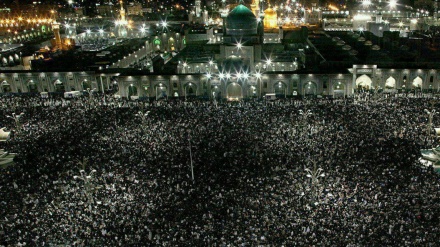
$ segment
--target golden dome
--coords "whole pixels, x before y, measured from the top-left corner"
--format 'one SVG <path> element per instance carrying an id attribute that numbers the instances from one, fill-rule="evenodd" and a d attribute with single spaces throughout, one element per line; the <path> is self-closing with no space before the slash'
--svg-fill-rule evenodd
<path id="1" fill-rule="evenodd" d="M 269 8 L 264 11 L 265 16 L 264 19 L 264 27 L 267 28 L 276 28 L 278 27 L 277 22 L 278 22 L 277 15 L 276 11 L 269 7 Z"/>
<path id="2" fill-rule="evenodd" d="M 276 11 L 269 7 L 269 8 L 264 11 L 265 15 L 265 19 L 267 16 L 275 16 L 276 18 L 277 14 Z"/>

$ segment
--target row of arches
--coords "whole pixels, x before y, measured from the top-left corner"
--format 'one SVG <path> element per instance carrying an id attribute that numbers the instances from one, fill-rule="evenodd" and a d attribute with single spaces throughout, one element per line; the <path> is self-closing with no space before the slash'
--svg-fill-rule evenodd
<path id="1" fill-rule="evenodd" d="M 32 79 L 26 80 L 26 84 L 28 88 L 28 92 L 35 93 L 39 93 L 37 92 L 43 91 L 47 92 L 49 90 L 46 88 L 39 88 L 38 84 Z M 56 79 L 53 83 L 55 93 L 56 92 L 62 92 L 66 91 L 65 87 L 65 83 L 64 83 L 58 79 Z M 2 94 L 3 93 L 8 93 L 12 92 L 12 88 L 10 83 L 6 80 L 2 80 L 0 84 Z M 91 81 L 87 80 L 84 80 L 81 82 L 82 90 L 92 89 L 92 85 Z M 71 90 L 74 91 L 76 90 Z"/>
<path id="2" fill-rule="evenodd" d="M 373 82 L 371 78 L 367 75 L 361 75 L 355 81 L 357 90 L 358 89 L 367 89 L 365 90 L 373 89 Z M 397 89 L 397 82 L 395 78 L 391 76 L 386 79 L 386 80 L 384 85 L 385 89 Z M 415 89 L 422 89 L 423 87 L 423 80 L 420 76 L 416 76 L 411 83 L 410 88 Z M 405 88 L 406 86 L 406 75 L 403 80 L 403 84 L 402 87 Z"/>

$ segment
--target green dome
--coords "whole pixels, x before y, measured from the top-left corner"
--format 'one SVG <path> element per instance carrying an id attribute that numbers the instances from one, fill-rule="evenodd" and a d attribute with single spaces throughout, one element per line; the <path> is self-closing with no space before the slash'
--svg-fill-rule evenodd
<path id="1" fill-rule="evenodd" d="M 248 35 L 257 34 L 257 28 L 258 24 L 257 19 L 251 10 L 242 4 L 240 4 L 232 10 L 229 14 L 226 19 L 226 35 Z"/>

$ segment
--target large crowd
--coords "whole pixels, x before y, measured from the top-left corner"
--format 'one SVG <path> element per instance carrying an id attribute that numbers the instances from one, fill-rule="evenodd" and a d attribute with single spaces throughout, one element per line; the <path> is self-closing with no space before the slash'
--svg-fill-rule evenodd
<path id="1" fill-rule="evenodd" d="M 434 147 L 439 141 L 427 132 L 428 117 L 424 110 L 439 106 L 425 99 L 413 98 L 391 98 L 381 101 L 334 100 L 328 99 L 304 100 L 221 102 L 197 101 L 138 102 L 111 99 L 41 99 L 37 97 L 5 97 L 0 99 L 0 126 L 12 130 L 10 140 L 0 143 L 0 148 L 17 155 L 13 165 L 0 170 L 0 245 L 11 246 L 333 246 L 438 246 L 440 235 L 440 175 L 420 162 L 420 149 Z M 19 126 L 5 116 L 22 113 Z M 434 116 L 434 125 L 439 123 L 439 116 Z"/>

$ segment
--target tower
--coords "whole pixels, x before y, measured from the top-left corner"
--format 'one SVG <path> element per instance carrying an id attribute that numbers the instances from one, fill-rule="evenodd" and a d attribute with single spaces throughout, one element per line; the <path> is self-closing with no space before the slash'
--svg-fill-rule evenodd
<path id="1" fill-rule="evenodd" d="M 123 6 L 123 0 L 120 0 L 121 9 L 120 10 L 120 20 L 124 22 L 126 22 L 125 13 L 126 15 L 125 10 Z"/>
<path id="2" fill-rule="evenodd" d="M 60 33 L 60 24 L 56 22 L 53 22 L 52 25 L 52 29 L 54 33 L 55 39 L 56 48 L 61 49 L 62 49 L 62 43 Z"/>
<path id="3" fill-rule="evenodd" d="M 196 12 L 195 10 L 196 14 L 196 17 L 200 17 L 201 15 L 201 0 L 195 0 L 195 4 Z"/>
<path id="4" fill-rule="evenodd" d="M 260 0 L 253 0 L 252 4 L 251 5 L 251 9 L 254 14 L 254 15 L 258 17 L 260 13 L 259 14 L 260 10 L 260 7 L 259 9 L 260 4 Z"/>
<path id="5" fill-rule="evenodd" d="M 124 1 L 120 0 L 121 9 L 120 10 L 120 18 L 117 22 L 118 28 L 118 36 L 121 37 L 126 37 L 127 35 L 127 31 L 126 26 L 128 22 L 127 21 L 125 16 L 126 14 L 125 10 L 123 6 L 123 2 Z"/>

